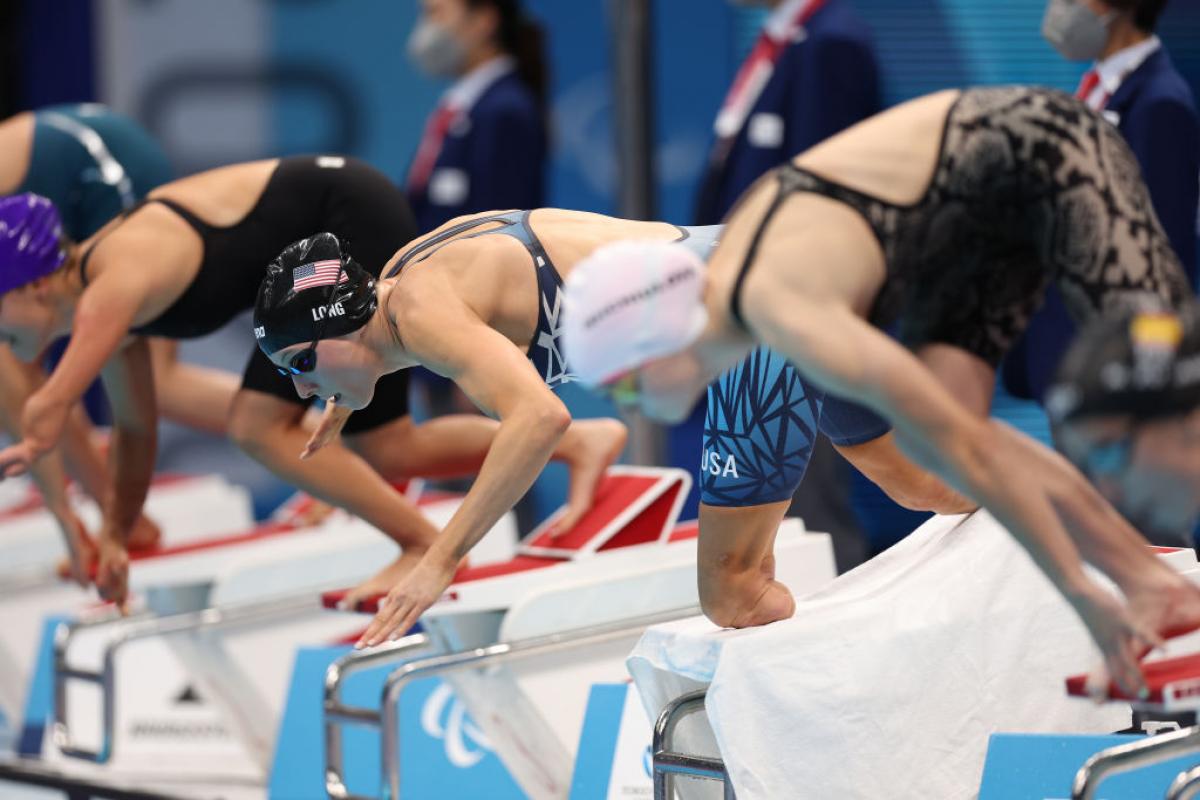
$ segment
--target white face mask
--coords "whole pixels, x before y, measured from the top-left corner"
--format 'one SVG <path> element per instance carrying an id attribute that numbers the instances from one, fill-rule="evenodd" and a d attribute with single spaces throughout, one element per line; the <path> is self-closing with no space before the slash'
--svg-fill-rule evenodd
<path id="1" fill-rule="evenodd" d="M 453 77 L 462 73 L 467 60 L 466 47 L 446 28 L 438 23 L 422 18 L 411 33 L 408 39 L 406 49 L 408 57 L 421 71 L 433 77 Z"/>
<path id="2" fill-rule="evenodd" d="M 1042 26 L 1042 34 L 1063 57 L 1072 61 L 1089 61 L 1097 59 L 1103 51 L 1108 39 L 1108 26 L 1116 15 L 1115 11 L 1103 16 L 1098 15 L 1081 0 L 1049 0 Z"/>

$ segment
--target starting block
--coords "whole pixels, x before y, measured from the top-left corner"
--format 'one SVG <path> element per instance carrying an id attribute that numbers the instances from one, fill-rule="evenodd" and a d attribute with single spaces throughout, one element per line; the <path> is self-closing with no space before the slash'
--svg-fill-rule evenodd
<path id="1" fill-rule="evenodd" d="M 341 725 L 354 723 L 381 731 L 383 781 L 374 782 L 388 796 L 424 796 L 414 781 L 423 777 L 401 771 L 400 698 L 406 687 L 419 678 L 443 677 L 524 793 L 533 798 L 566 797 L 589 689 L 595 683 L 628 681 L 624 662 L 630 648 L 649 625 L 698 613 L 695 524 L 676 525 L 676 517 L 692 478 L 680 469 L 611 468 L 598 490 L 596 504 L 572 531 L 554 539 L 550 535 L 557 511 L 510 562 L 460 571 L 444 596 L 421 617 L 425 634 L 341 657 L 326 672 L 325 698 L 326 792 L 337 797 L 364 797 L 349 790 L 341 746 Z M 789 519 L 777 542 L 776 556 L 782 570 L 793 570 L 804 589 L 814 589 L 832 579 L 835 573 L 829 536 L 805 533 L 799 521 Z M 348 676 L 367 667 L 391 666 L 378 708 L 344 705 L 341 692 Z M 316 754 L 291 754 L 287 762 L 276 761 L 276 774 Z M 331 592 L 322 598 L 327 607 L 336 607 L 343 595 Z M 358 606 L 363 613 L 376 611 L 378 599 Z M 519 720 L 520 737 L 513 735 L 514 720 Z"/>
<path id="2" fill-rule="evenodd" d="M 395 544 L 367 524 L 340 511 L 316 515 L 319 523 L 304 525 L 301 521 L 314 518 L 304 499 L 287 504 L 274 521 L 207 545 L 187 545 L 138 562 L 131 571 L 131 586 L 155 613 L 122 619 L 100 619 L 60 626 L 55 636 L 55 722 L 43 756 L 69 768 L 85 770 L 79 759 L 102 763 L 106 775 L 142 778 L 158 785 L 168 776 L 217 774 L 261 786 L 269 770 L 294 651 L 298 645 L 340 642 L 362 627 L 358 620 L 328 613 L 312 602 L 313 595 L 331 586 L 365 578 L 397 555 Z M 444 526 L 461 504 L 461 496 L 419 491 L 410 485 L 405 492 L 438 527 Z M 510 559 L 515 549 L 515 520 L 507 514 L 486 538 L 491 549 Z M 177 742 L 172 730 L 203 730 L 197 742 Z"/>
<path id="3" fill-rule="evenodd" d="M 677 720 L 702 708 L 654 758 L 656 799 L 670 796 L 674 773 L 729 780 L 741 800 L 791 796 L 798 785 L 819 797 L 888 796 L 902 786 L 907 797 L 953 797 L 978 784 L 989 733 L 1003 730 L 1036 733 L 1109 733 L 1129 726 L 1129 707 L 1097 706 L 1065 698 L 1057 671 L 1064 664 L 1093 664 L 1096 652 L 1080 620 L 1003 527 L 982 510 L 966 517 L 934 517 L 892 548 L 815 593 L 799 597 L 794 618 L 756 629 L 720 630 L 702 618 L 655 626 L 642 639 L 628 662 L 649 716 L 659 720 L 659 729 L 673 732 Z M 1182 551 L 1161 553 L 1168 564 L 1190 578 L 1196 571 L 1195 555 Z M 722 788 L 713 781 L 678 786 L 683 797 L 722 797 Z"/>
<path id="4" fill-rule="evenodd" d="M 65 552 L 58 528 L 39 502 L 33 511 L 16 512 L 13 507 L 0 520 L 0 640 L 0 714 L 12 722 L 21 721 L 46 617 L 74 613 L 95 603 L 95 595 L 55 576 L 54 564 Z M 227 535 L 234 530 L 244 530 L 254 523 L 248 493 L 225 482 L 220 476 L 193 477 L 170 477 L 156 480 L 147 499 L 147 513 L 153 515 L 163 529 L 164 540 L 175 547 L 193 546 L 199 541 Z M 95 528 L 99 512 L 84 509 L 83 517 Z M 132 555 L 139 562 L 151 556 L 145 552 Z M 18 574 L 32 579 L 17 579 Z"/>
<path id="5" fill-rule="evenodd" d="M 1149 696 L 1144 699 L 1129 696 L 1114 683 L 1108 685 L 1105 699 L 1129 704 L 1136 708 L 1149 708 L 1169 713 L 1175 713 L 1200 710 L 1200 652 L 1189 655 L 1144 662 L 1142 669 Z M 1087 688 L 1087 675 L 1079 674 L 1066 679 L 1067 693 L 1072 696 L 1090 698 Z"/>

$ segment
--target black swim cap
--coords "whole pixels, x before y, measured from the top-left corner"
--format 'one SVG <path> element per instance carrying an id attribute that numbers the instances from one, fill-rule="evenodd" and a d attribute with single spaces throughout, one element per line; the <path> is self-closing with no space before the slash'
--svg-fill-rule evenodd
<path id="1" fill-rule="evenodd" d="M 268 267 L 256 299 L 253 324 L 255 337 L 261 350 L 269 355 L 287 346 L 314 341 L 318 332 L 325 338 L 336 338 L 356 331 L 368 322 L 377 308 L 374 278 L 346 253 L 339 238 L 330 233 L 320 233 L 296 242 L 284 249 Z"/>
<path id="2" fill-rule="evenodd" d="M 1129 312 L 1098 320 L 1080 334 L 1063 359 L 1055 383 L 1048 392 L 1046 406 L 1052 422 L 1058 424 L 1088 417 L 1114 415 L 1132 417 L 1137 421 L 1187 414 L 1200 406 L 1200 306 L 1193 304 L 1183 311 Z"/>

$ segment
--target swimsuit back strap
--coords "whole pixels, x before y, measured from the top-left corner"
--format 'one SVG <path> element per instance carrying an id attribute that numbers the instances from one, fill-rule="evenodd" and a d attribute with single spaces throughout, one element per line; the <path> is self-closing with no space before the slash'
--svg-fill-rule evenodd
<path id="1" fill-rule="evenodd" d="M 520 213 L 528 214 L 528 212 L 509 212 L 472 219 L 451 227 L 420 242 L 402 257 L 383 278 L 391 278 L 398 274 L 402 268 L 411 263 L 420 263 L 450 241 L 462 238 L 472 238 L 476 236 L 499 232 L 507 232 L 507 228 L 521 223 Z M 494 222 L 502 222 L 501 228 L 469 233 L 479 227 Z"/>

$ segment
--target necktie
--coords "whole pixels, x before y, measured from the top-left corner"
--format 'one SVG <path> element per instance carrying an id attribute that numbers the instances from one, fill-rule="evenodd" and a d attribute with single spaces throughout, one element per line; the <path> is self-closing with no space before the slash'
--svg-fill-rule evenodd
<path id="1" fill-rule="evenodd" d="M 1076 97 L 1082 100 L 1094 109 L 1098 109 L 1103 108 L 1108 99 L 1107 93 L 1100 92 L 1097 102 L 1091 102 L 1091 98 L 1100 83 L 1100 76 L 1096 69 L 1091 69 L 1084 74 L 1076 91 Z"/>
<path id="2" fill-rule="evenodd" d="M 407 184 L 410 191 L 422 191 L 426 186 L 442 148 L 445 137 L 456 114 L 455 110 L 443 104 L 437 108 L 428 121 L 421 141 L 409 171 Z"/>

